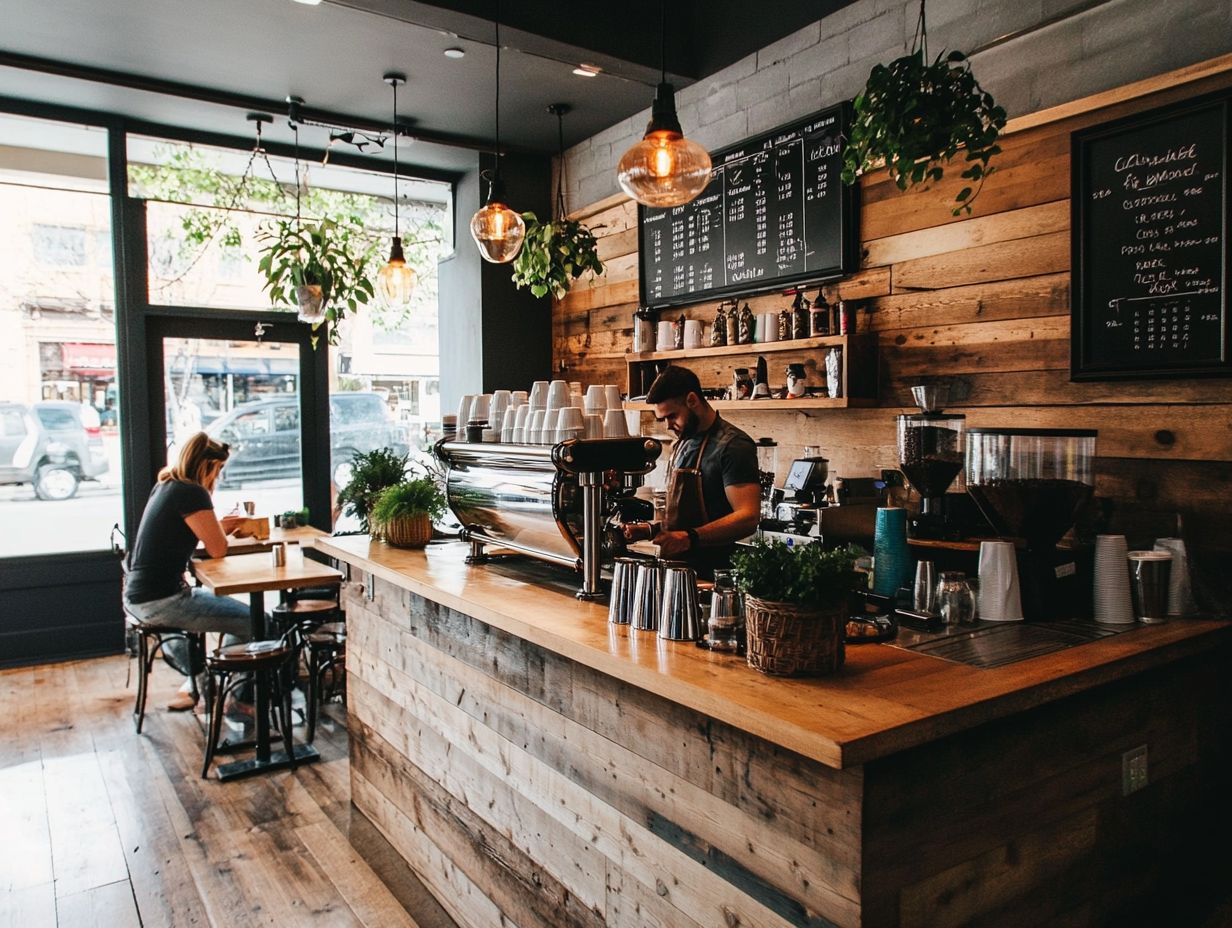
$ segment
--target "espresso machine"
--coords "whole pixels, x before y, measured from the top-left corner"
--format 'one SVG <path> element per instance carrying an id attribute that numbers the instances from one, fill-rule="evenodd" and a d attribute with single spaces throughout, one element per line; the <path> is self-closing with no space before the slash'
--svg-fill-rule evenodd
<path id="1" fill-rule="evenodd" d="M 634 496 L 661 453 L 661 442 L 651 438 L 572 439 L 549 445 L 460 441 L 447 436 L 435 445 L 435 454 L 446 470 L 446 493 L 449 507 L 462 526 L 461 538 L 472 545 L 468 563 L 483 563 L 493 555 L 489 548 L 530 556 L 573 569 L 583 576 L 578 599 L 595 600 L 602 597 L 601 566 L 625 550 L 623 533 L 613 523 L 651 518 L 651 504 Z"/>
<path id="2" fill-rule="evenodd" d="M 816 543 L 839 544 L 850 542 L 871 544 L 879 498 L 875 478 L 845 478 L 836 476 L 830 481 L 829 462 L 815 447 L 807 447 L 803 456 L 792 462 L 781 487 L 773 487 L 773 515 L 764 517 L 759 525 L 758 536 L 764 539 L 781 541 L 790 545 Z"/>
<path id="3" fill-rule="evenodd" d="M 1088 613 L 1093 559 L 1089 549 L 1081 545 L 1057 546 L 1093 497 L 1096 430 L 1015 428 L 973 428 L 968 431 L 965 461 L 966 490 L 998 535 L 1015 542 L 1024 613 L 1028 620 L 1070 619 Z"/>

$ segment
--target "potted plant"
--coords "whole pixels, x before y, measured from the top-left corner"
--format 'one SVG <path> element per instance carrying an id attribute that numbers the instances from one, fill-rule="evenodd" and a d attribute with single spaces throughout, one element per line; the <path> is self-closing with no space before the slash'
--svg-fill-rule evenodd
<path id="1" fill-rule="evenodd" d="M 268 290 L 272 305 L 297 305 L 301 320 L 312 323 L 314 330 L 328 320 L 330 344 L 337 344 L 339 323 L 350 312 L 355 312 L 360 305 L 367 304 L 374 294 L 374 285 L 363 273 L 369 258 L 350 228 L 329 218 L 316 223 L 301 223 L 297 220 L 287 219 L 262 228 L 257 235 L 263 242 L 258 268 L 265 277 L 264 289 Z"/>
<path id="2" fill-rule="evenodd" d="M 430 474 L 386 488 L 379 496 L 373 510 L 373 517 L 382 527 L 383 534 L 388 543 L 400 547 L 418 548 L 426 546 L 432 535 L 432 522 L 444 515 L 446 508 L 446 497 L 437 480 Z"/>
<path id="3" fill-rule="evenodd" d="M 597 253 L 597 242 L 592 231 L 580 222 L 561 218 L 541 224 L 533 212 L 522 213 L 527 226 L 522 248 L 513 262 L 513 280 L 519 288 L 528 286 L 536 297 L 542 297 L 550 293 L 557 299 L 563 298 L 575 280 L 587 271 L 601 276 L 604 272 L 604 266 Z"/>
<path id="4" fill-rule="evenodd" d="M 377 535 L 380 527 L 379 521 L 373 519 L 373 509 L 380 494 L 388 488 L 400 484 L 405 480 L 409 455 L 396 453 L 392 448 L 385 447 L 368 452 L 356 453 L 351 459 L 349 476 L 339 491 L 336 503 L 339 511 L 359 519 L 362 531 Z"/>
<path id="5" fill-rule="evenodd" d="M 900 190 L 941 180 L 946 168 L 961 150 L 965 150 L 963 178 L 971 182 L 957 193 L 952 215 L 969 214 L 986 178 L 996 170 L 988 164 L 1001 151 L 996 141 L 1006 122 L 1006 113 L 980 85 L 964 52 L 952 51 L 929 61 L 923 0 L 912 52 L 886 65 L 874 66 L 864 90 L 854 100 L 854 119 L 844 152 L 843 182 L 853 184 L 859 174 L 884 165 Z"/>
<path id="6" fill-rule="evenodd" d="M 737 584 L 744 594 L 747 634 L 747 658 L 750 666 L 767 673 L 787 676 L 834 672 L 844 663 L 844 638 L 848 597 L 856 585 L 855 562 L 862 552 L 854 546 L 826 551 L 818 544 L 790 547 L 779 542 L 758 541 L 732 556 L 732 564 L 737 574 Z"/>

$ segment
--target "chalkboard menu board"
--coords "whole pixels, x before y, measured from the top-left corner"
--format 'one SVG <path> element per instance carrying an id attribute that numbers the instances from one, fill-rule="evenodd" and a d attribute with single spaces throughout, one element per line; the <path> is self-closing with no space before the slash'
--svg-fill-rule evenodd
<path id="1" fill-rule="evenodd" d="M 1073 300 L 1072 375 L 1074 380 L 1100 380 L 1126 377 L 1232 375 L 1228 288 L 1229 248 L 1229 108 L 1232 98 L 1222 94 L 1173 105 L 1073 134 Z"/>
<path id="2" fill-rule="evenodd" d="M 838 277 L 855 269 L 857 250 L 855 188 L 841 183 L 842 151 L 848 120 L 845 103 L 712 154 L 712 180 L 698 197 L 685 206 L 670 208 L 639 207 L 639 245 L 640 297 L 643 306 L 660 307 L 701 301 L 716 296 L 779 289 L 790 285 Z"/>

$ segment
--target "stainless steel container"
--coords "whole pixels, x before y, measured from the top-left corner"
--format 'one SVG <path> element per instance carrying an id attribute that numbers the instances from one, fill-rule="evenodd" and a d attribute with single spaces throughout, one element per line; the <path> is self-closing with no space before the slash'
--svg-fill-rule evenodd
<path id="1" fill-rule="evenodd" d="M 621 497 L 631 497 L 662 451 L 657 439 L 639 438 L 573 439 L 552 445 L 462 442 L 447 438 L 436 444 L 436 456 L 446 468 L 446 493 L 450 508 L 463 526 L 462 538 L 472 544 L 471 562 L 481 562 L 489 557 L 488 547 L 506 549 L 572 568 L 584 575 L 578 598 L 593 599 L 601 597 L 600 566 L 619 550 L 615 529 L 607 529 Z"/>
<path id="2" fill-rule="evenodd" d="M 686 565 L 671 564 L 664 567 L 663 597 L 658 626 L 659 637 L 667 640 L 696 641 L 701 635 L 701 625 L 696 573 Z"/>
<path id="3" fill-rule="evenodd" d="M 637 558 L 616 557 L 613 567 L 613 576 L 609 608 L 609 621 L 613 624 L 630 624 L 635 610 L 635 596 L 636 570 L 640 562 Z"/>
<path id="4" fill-rule="evenodd" d="M 656 561 L 644 561 L 637 566 L 633 624 L 638 630 L 655 631 L 658 627 L 662 603 L 664 572 L 662 565 Z"/>

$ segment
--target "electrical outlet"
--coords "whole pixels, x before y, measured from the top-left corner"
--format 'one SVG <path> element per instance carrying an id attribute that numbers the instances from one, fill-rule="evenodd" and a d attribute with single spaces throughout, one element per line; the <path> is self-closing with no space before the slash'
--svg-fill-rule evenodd
<path id="1" fill-rule="evenodd" d="M 1148 748 L 1145 744 L 1123 753 L 1122 758 L 1122 779 L 1123 795 L 1127 796 L 1145 787 L 1148 783 Z"/>

